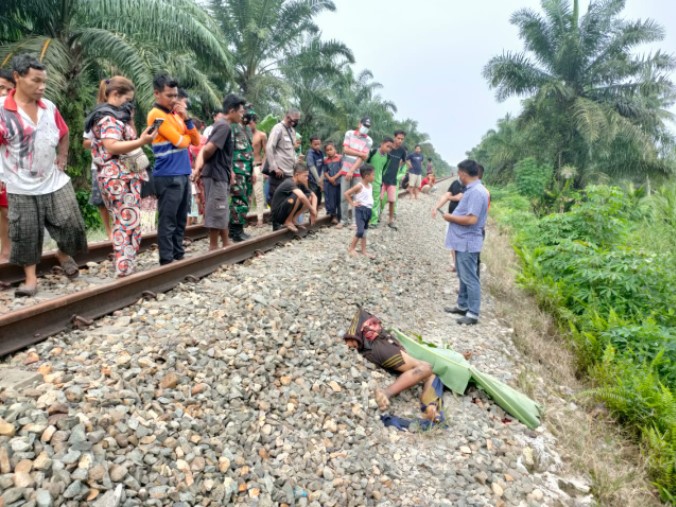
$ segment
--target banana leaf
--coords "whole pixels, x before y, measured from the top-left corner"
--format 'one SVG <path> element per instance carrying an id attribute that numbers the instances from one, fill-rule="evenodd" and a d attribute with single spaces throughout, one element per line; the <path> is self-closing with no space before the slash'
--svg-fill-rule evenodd
<path id="1" fill-rule="evenodd" d="M 472 365 L 459 353 L 447 348 L 441 348 L 429 343 L 413 339 L 396 329 L 391 329 L 391 331 L 401 344 L 412 357 L 430 363 L 434 372 L 449 389 L 458 394 L 463 394 L 470 380 L 475 382 L 482 389 L 505 411 L 531 429 L 538 427 L 542 413 L 542 407 L 529 397 L 490 375 L 481 372 Z"/>

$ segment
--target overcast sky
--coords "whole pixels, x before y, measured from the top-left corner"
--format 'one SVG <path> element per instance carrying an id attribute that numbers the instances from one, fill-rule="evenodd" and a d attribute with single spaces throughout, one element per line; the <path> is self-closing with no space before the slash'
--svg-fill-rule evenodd
<path id="1" fill-rule="evenodd" d="M 539 10 L 540 0 L 476 0 L 465 2 L 449 0 L 336 0 L 337 12 L 320 14 L 318 21 L 326 39 L 339 39 L 354 51 L 357 70 L 370 69 L 376 80 L 384 85 L 380 95 L 398 105 L 398 118 L 409 117 L 418 121 L 421 130 L 429 134 L 435 147 L 445 160 L 453 165 L 463 159 L 466 152 L 480 142 L 482 135 L 507 113 L 519 113 L 521 101 L 515 98 L 499 104 L 482 76 L 482 69 L 492 56 L 501 54 L 503 50 L 520 51 L 523 47 L 515 27 L 509 23 L 511 13 L 525 6 Z M 676 0 L 628 0 L 623 17 L 627 19 L 656 19 L 666 30 L 666 39 L 655 47 L 670 53 L 676 53 Z M 581 0 L 581 5 L 585 11 L 589 0 Z"/>

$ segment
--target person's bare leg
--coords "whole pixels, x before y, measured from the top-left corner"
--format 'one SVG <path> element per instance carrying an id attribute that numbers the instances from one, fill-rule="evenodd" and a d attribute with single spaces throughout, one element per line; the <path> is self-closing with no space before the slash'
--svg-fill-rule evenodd
<path id="1" fill-rule="evenodd" d="M 11 247 L 9 236 L 8 208 L 0 208 L 0 262 L 7 262 L 9 258 Z"/>
<path id="2" fill-rule="evenodd" d="M 36 265 L 32 265 L 28 266 L 24 266 L 25 281 L 23 282 L 22 286 L 32 289 L 37 287 L 38 282 L 36 272 Z"/>
<path id="3" fill-rule="evenodd" d="M 219 245 L 219 238 L 221 237 L 222 231 L 219 229 L 209 229 L 208 236 L 209 234 L 209 250 L 212 251 L 218 249 Z"/>
<path id="4" fill-rule="evenodd" d="M 413 358 L 403 351 L 400 352 L 405 363 L 396 370 L 402 373 L 393 383 L 384 389 L 376 389 L 376 401 L 382 400 L 384 395 L 386 403 L 378 403 L 380 410 L 385 410 L 389 404 L 390 398 L 411 387 L 434 376 L 431 365 L 427 363 Z"/>
<path id="5" fill-rule="evenodd" d="M 394 215 L 395 203 L 393 202 L 388 202 L 389 207 L 388 211 L 388 215 L 389 223 L 393 223 L 394 221 Z"/>
<path id="6" fill-rule="evenodd" d="M 292 209 L 292 210 L 287 218 L 283 224 L 285 227 L 294 232 L 297 232 L 298 230 L 294 224 L 295 220 L 302 210 L 302 206 L 300 200 L 297 198 Z"/>
<path id="7" fill-rule="evenodd" d="M 451 268 L 451 272 L 456 272 L 456 254 L 455 250 L 451 250 L 452 263 Z"/>
<path id="8" fill-rule="evenodd" d="M 348 254 L 354 257 L 356 257 L 357 256 L 356 247 L 359 240 L 360 239 L 355 236 L 354 236 L 351 241 L 350 245 L 348 249 Z"/>
<path id="9" fill-rule="evenodd" d="M 375 256 L 367 252 L 366 247 L 366 236 L 364 236 L 361 240 L 361 254 L 371 259 L 373 259 Z"/>
<path id="10" fill-rule="evenodd" d="M 229 236 L 227 228 L 226 230 L 220 230 L 220 236 L 222 247 L 225 248 L 229 246 Z"/>
<path id="11" fill-rule="evenodd" d="M 112 241 L 112 229 L 110 215 L 106 207 L 104 206 L 99 206 L 98 208 L 101 219 L 105 230 L 106 236 L 108 240 Z"/>

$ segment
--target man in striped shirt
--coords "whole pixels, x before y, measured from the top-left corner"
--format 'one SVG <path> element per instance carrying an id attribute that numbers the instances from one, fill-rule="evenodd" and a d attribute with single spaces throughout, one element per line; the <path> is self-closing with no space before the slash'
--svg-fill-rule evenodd
<path id="1" fill-rule="evenodd" d="M 158 237 L 159 259 L 161 266 L 184 258 L 183 241 L 191 199 L 190 175 L 192 171 L 188 147 L 200 145 L 200 134 L 189 117 L 184 101 L 179 100 L 178 83 L 167 75 L 157 75 L 153 81 L 155 101 L 154 106 L 148 114 L 147 122 L 150 127 L 157 118 L 164 120 L 152 145 L 155 161 L 155 167 L 153 173 L 158 203 Z"/>

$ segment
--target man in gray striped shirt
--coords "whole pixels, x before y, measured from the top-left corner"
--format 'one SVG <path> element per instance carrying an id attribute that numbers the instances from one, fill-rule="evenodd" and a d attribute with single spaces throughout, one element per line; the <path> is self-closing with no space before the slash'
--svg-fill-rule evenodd
<path id="1" fill-rule="evenodd" d="M 458 177 L 466 189 L 456 209 L 451 213 L 444 214 L 444 218 L 449 224 L 445 246 L 456 251 L 456 269 L 460 282 L 460 286 L 456 306 L 451 308 L 445 308 L 445 311 L 463 316 L 455 321 L 459 324 L 473 325 L 478 323 L 481 299 L 481 287 L 478 272 L 479 257 L 483 244 L 484 237 L 483 232 L 487 218 L 489 198 L 487 190 L 483 186 L 479 177 L 479 166 L 474 160 L 466 160 L 458 164 Z"/>

